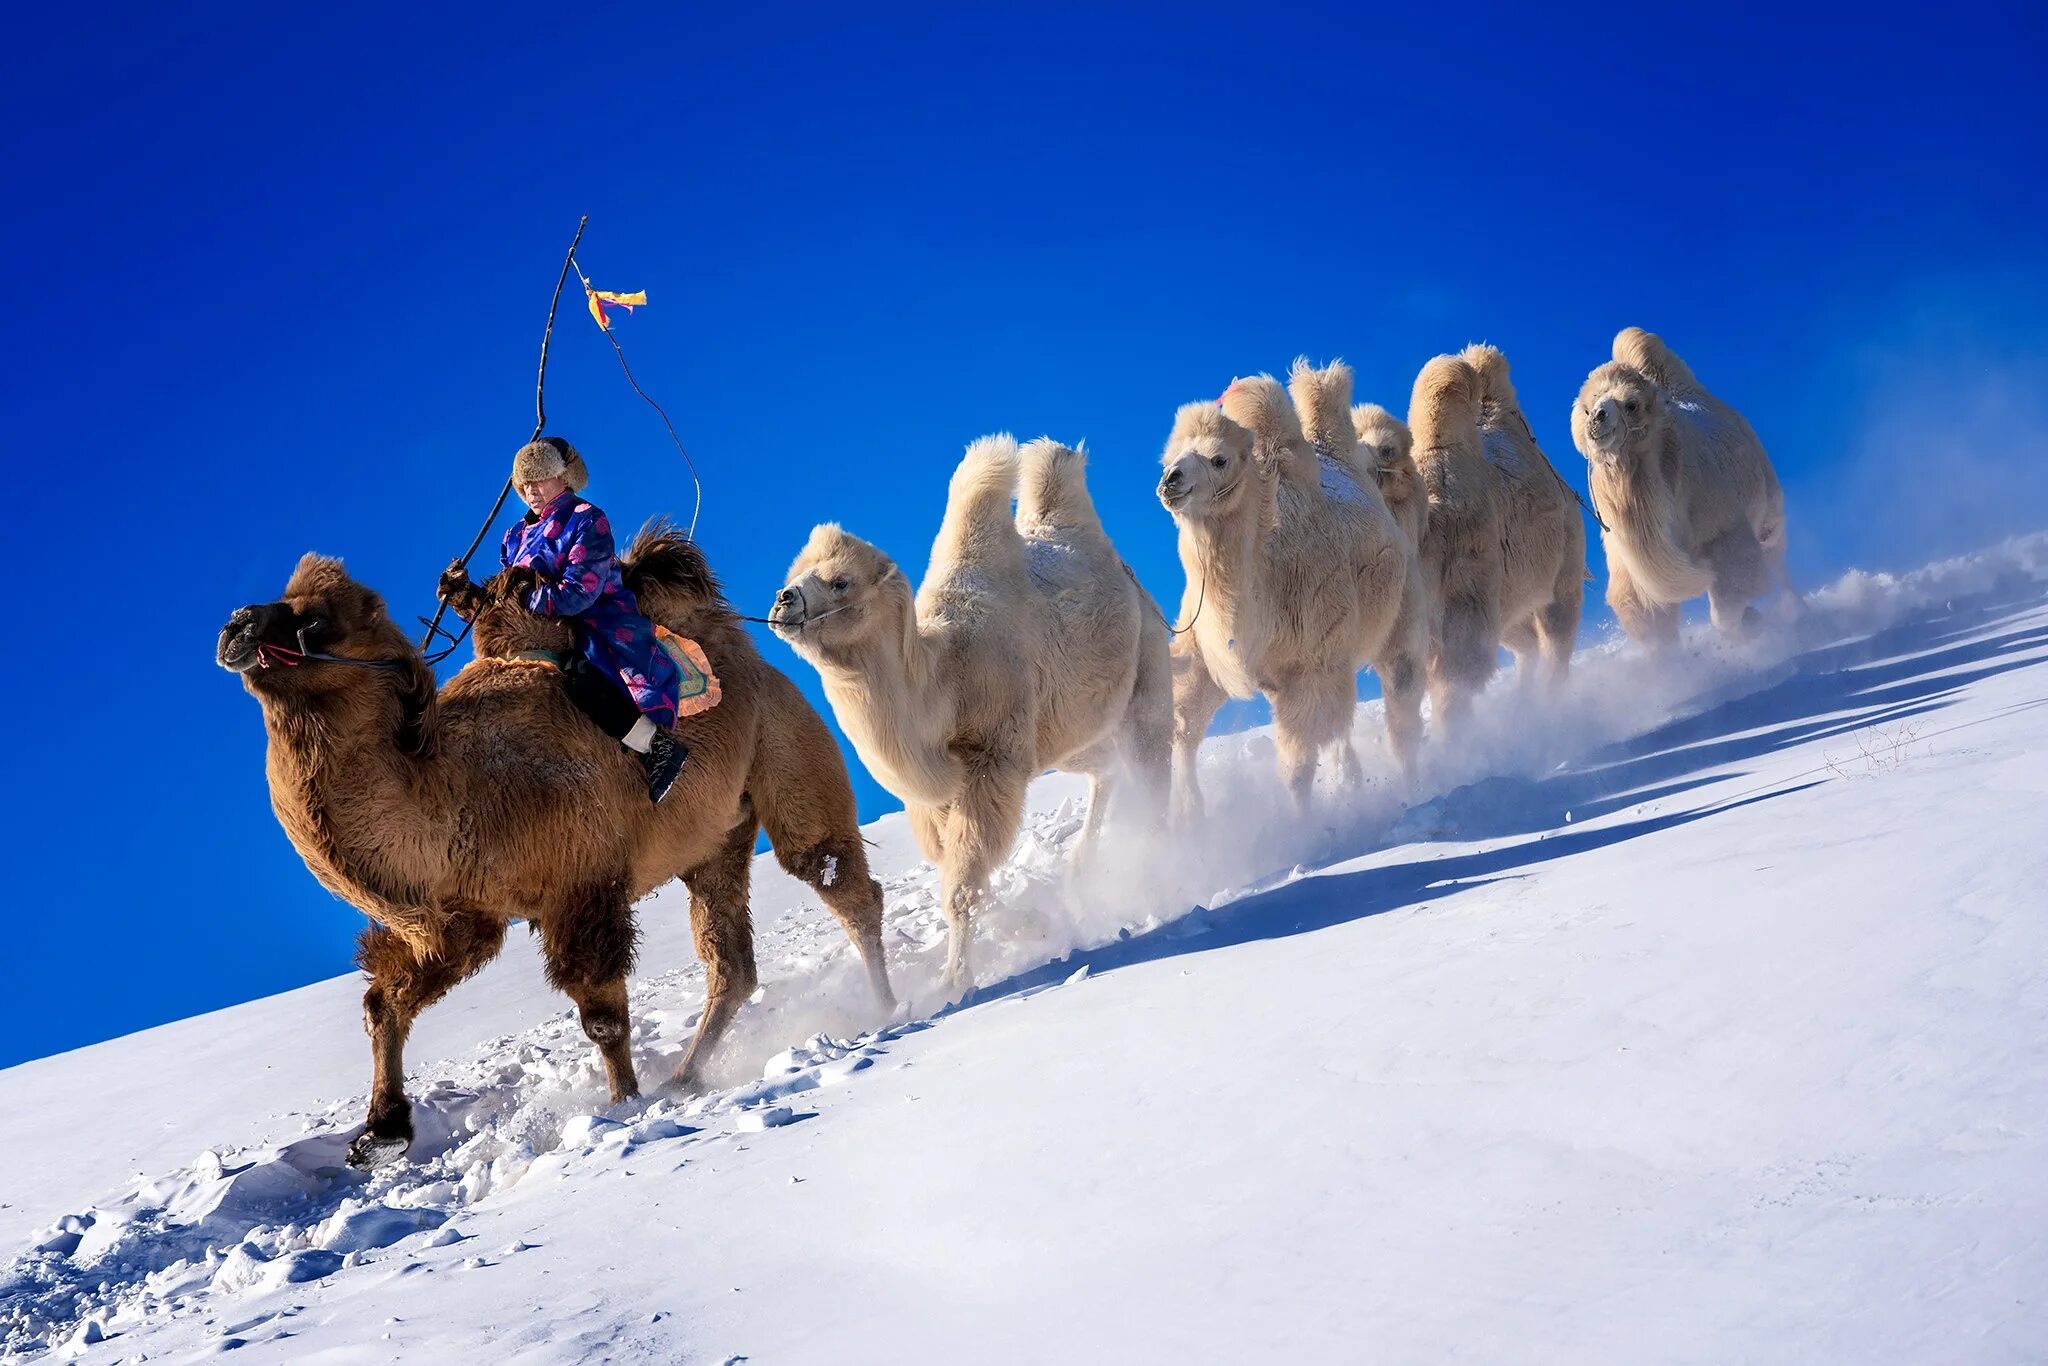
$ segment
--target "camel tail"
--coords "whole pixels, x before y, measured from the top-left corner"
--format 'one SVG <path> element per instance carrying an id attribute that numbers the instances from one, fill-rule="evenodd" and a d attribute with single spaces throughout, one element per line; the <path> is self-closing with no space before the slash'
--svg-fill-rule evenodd
<path id="1" fill-rule="evenodd" d="M 1046 436 L 1024 444 L 1018 454 L 1018 483 L 1016 523 L 1020 530 L 1044 527 L 1100 529 L 1100 524 L 1085 482 L 1086 456 L 1084 445 L 1067 446 Z"/>
<path id="2" fill-rule="evenodd" d="M 1613 359 L 1642 372 L 1667 391 L 1699 390 L 1701 386 L 1689 368 L 1658 335 L 1637 327 L 1628 327 L 1617 333 L 1613 343 Z"/>
<path id="3" fill-rule="evenodd" d="M 1479 381 L 1479 401 L 1483 404 L 1516 405 L 1516 395 L 1510 377 L 1510 369 L 1507 359 L 1499 349 L 1489 344 L 1475 343 L 1467 346 L 1459 355 L 1477 374 Z"/>
<path id="4" fill-rule="evenodd" d="M 1353 380 L 1351 369 L 1340 360 L 1318 370 L 1305 357 L 1296 359 L 1290 371 L 1288 390 L 1305 437 L 1321 451 L 1356 468 L 1358 436 L 1350 414 Z"/>

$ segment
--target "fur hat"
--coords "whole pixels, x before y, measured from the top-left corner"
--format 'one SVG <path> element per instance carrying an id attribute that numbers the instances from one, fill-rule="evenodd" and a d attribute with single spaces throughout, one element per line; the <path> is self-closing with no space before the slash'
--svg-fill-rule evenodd
<path id="1" fill-rule="evenodd" d="M 542 481 L 558 477 L 566 480 L 571 490 L 581 491 L 589 481 L 589 474 L 585 463 L 579 452 L 565 439 L 554 436 L 543 436 L 522 447 L 515 455 L 511 478 L 515 485 Z"/>

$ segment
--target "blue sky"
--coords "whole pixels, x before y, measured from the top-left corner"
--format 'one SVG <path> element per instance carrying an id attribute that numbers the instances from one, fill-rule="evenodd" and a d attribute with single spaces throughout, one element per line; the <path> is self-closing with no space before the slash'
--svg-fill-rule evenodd
<path id="1" fill-rule="evenodd" d="M 1362 395 L 1401 409 L 1421 361 L 1479 338 L 1504 347 L 1539 438 L 1575 484 L 1568 405 L 1619 325 L 1654 327 L 1758 426 L 1787 483 L 1795 572 L 1811 582 L 1852 564 L 1898 569 L 2048 520 L 2041 461 L 2048 422 L 2048 135 L 2038 89 L 2048 30 L 2037 6 L 1751 14 L 1662 6 L 1542 14 L 1480 6 L 1092 9 L 1049 7 L 477 8 L 94 9 L 14 17 L 1 95 L 12 168 L 3 232 L 17 303 L 1 384 L 32 541 L 16 549 L 11 615 L 21 648 L 0 682 L 14 723 L 4 809 L 13 933 L 0 963 L 0 1066 L 345 971 L 358 915 L 317 888 L 268 812 L 257 707 L 210 659 L 215 631 L 235 605 L 273 598 L 302 550 L 339 552 L 406 617 L 429 609 L 435 573 L 467 540 L 528 429 L 537 332 L 561 252 L 580 212 L 592 217 L 581 259 L 602 287 L 648 289 L 653 305 L 621 326 L 637 372 L 669 408 L 707 476 L 702 541 L 743 609 L 762 611 L 812 523 L 837 518 L 920 568 L 962 445 L 991 429 L 1087 439 L 1102 517 L 1143 580 L 1171 606 L 1180 588 L 1170 526 L 1150 491 L 1173 406 L 1303 353 L 1352 361 Z M 551 425 L 590 455 L 594 496 L 623 524 L 689 507 L 681 466 L 583 314 L 565 310 L 549 390 Z M 816 696 L 811 672 L 771 641 L 768 652 Z M 860 774 L 868 815 L 892 804 Z"/>

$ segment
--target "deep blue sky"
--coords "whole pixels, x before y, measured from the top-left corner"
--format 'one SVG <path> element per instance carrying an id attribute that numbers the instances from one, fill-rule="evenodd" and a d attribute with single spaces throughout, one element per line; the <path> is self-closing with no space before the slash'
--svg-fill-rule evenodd
<path id="1" fill-rule="evenodd" d="M 1538 435 L 1575 484 L 1568 404 L 1619 325 L 1656 328 L 1759 427 L 1788 484 L 1795 570 L 1811 582 L 1851 564 L 1898 568 L 2047 521 L 2048 153 L 2038 75 L 2048 50 L 2038 6 L 1746 16 L 1657 5 L 1534 12 L 1301 5 L 1097 13 L 1046 7 L 661 7 L 664 17 L 592 7 L 275 7 L 239 15 L 55 6 L 11 19 L 1 94 L 11 167 L 1 224 L 16 305 L 1 382 L 17 496 L 5 823 L 11 935 L 0 961 L 0 1065 L 345 971 L 358 916 L 313 883 L 268 812 L 257 707 L 210 659 L 216 628 L 235 605 L 273 598 L 302 550 L 340 552 L 406 616 L 429 609 L 436 571 L 467 539 L 531 424 L 532 368 L 548 287 L 578 213 L 592 215 L 582 259 L 604 287 L 649 289 L 653 307 L 621 325 L 635 368 L 669 407 L 708 477 L 702 540 L 741 605 L 762 611 L 812 523 L 836 517 L 920 569 L 961 445 L 991 429 L 1089 440 L 1094 496 L 1126 557 L 1169 607 L 1180 591 L 1170 526 L 1150 491 L 1173 406 L 1302 353 L 1350 359 L 1362 394 L 1400 410 L 1424 359 L 1482 337 L 1505 348 Z M 689 505 L 680 465 L 572 298 L 557 339 L 549 415 L 592 458 L 595 496 L 622 524 Z M 772 641 L 765 648 L 815 695 L 812 673 Z M 892 805 L 860 774 L 869 815 Z"/>

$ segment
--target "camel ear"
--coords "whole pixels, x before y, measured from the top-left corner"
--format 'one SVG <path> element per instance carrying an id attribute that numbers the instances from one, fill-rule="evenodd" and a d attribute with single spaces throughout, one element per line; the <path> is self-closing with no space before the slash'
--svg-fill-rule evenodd
<path id="1" fill-rule="evenodd" d="M 437 750 L 438 727 L 436 683 L 432 671 L 419 657 L 408 659 L 399 676 L 400 717 L 395 736 L 396 744 L 401 753 L 414 758 L 433 758 Z"/>

